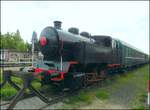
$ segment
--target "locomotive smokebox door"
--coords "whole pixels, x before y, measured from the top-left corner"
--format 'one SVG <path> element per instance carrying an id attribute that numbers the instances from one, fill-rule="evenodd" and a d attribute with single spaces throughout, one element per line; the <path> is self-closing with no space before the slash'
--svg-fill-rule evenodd
<path id="1" fill-rule="evenodd" d="M 44 55 L 44 60 L 46 57 L 48 61 L 48 58 L 52 58 L 50 57 L 54 58 L 59 55 L 56 54 L 58 54 L 59 48 L 59 39 L 57 31 L 56 32 L 55 28 L 50 27 L 46 27 L 41 33 L 40 38 L 40 47 L 41 51 Z"/>

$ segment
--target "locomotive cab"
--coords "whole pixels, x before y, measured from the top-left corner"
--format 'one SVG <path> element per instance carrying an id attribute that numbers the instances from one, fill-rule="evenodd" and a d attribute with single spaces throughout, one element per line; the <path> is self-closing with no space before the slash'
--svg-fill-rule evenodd
<path id="1" fill-rule="evenodd" d="M 97 45 L 106 47 L 111 48 L 112 40 L 113 39 L 109 36 L 101 35 L 95 35 L 91 37 L 94 38 L 96 42 Z"/>

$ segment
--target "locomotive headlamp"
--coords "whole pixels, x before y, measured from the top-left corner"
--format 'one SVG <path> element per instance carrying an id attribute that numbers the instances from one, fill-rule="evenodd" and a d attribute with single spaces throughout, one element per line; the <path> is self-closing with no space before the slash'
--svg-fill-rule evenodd
<path id="1" fill-rule="evenodd" d="M 47 44 L 47 40 L 45 36 L 42 36 L 40 39 L 40 43 L 43 47 L 44 46 Z"/>

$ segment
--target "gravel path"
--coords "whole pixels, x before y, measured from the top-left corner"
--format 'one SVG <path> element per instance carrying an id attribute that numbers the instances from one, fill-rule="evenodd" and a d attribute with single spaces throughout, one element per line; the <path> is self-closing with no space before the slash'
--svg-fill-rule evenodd
<path id="1" fill-rule="evenodd" d="M 18 102 L 14 108 L 15 109 L 36 109 L 41 107 L 46 104 L 37 97 L 31 97 L 33 98 L 26 99 Z M 9 106 L 7 105 L 3 106 L 2 105 L 1 109 L 5 109 Z"/>
<path id="2" fill-rule="evenodd" d="M 109 103 L 109 102 L 96 99 L 96 100 L 93 101 L 93 103 L 87 106 L 79 107 L 79 109 L 111 109 L 109 108 L 114 109 L 124 109 L 125 107 L 125 106 L 118 104 Z"/>
<path id="3" fill-rule="evenodd" d="M 147 65 L 147 68 L 144 68 L 148 71 L 138 70 L 134 71 L 130 73 L 130 72 L 124 76 L 119 77 L 117 78 L 122 80 L 116 81 L 116 80 L 111 83 L 110 81 L 103 89 L 109 90 L 110 96 L 108 100 L 101 100 L 97 99 L 91 104 L 87 106 L 80 107 L 78 108 L 85 109 L 114 109 L 112 108 L 119 109 L 131 109 L 136 105 L 134 105 L 139 98 L 139 94 L 143 94 L 147 92 L 147 84 L 149 71 L 149 67 Z"/>

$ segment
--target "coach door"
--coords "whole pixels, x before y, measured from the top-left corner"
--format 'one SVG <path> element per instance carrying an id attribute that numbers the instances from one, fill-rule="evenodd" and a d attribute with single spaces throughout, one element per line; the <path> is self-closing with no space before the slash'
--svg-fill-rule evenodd
<path id="1" fill-rule="evenodd" d="M 116 53 L 118 60 L 117 59 L 118 63 L 119 63 L 123 62 L 121 61 L 122 51 L 121 52 L 122 48 L 121 50 L 122 46 L 121 43 L 118 41 L 116 41 L 116 46 L 117 50 L 116 48 Z"/>
<path id="2" fill-rule="evenodd" d="M 113 38 L 112 40 L 112 61 L 113 63 L 117 63 L 118 60 L 117 55 L 116 42 Z"/>

